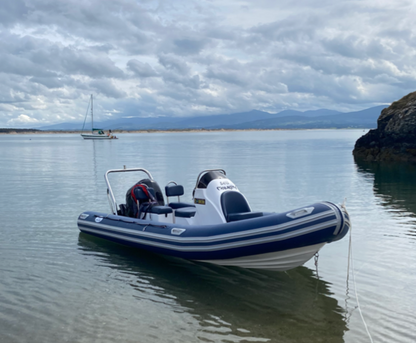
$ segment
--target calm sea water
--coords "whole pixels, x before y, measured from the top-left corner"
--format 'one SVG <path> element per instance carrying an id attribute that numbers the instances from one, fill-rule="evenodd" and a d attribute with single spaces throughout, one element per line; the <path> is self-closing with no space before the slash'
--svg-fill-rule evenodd
<path id="1" fill-rule="evenodd" d="M 383 166 L 355 163 L 351 153 L 356 139 L 363 134 L 362 130 L 122 134 L 117 141 L 83 141 L 79 135 L 0 135 L 0 342 L 282 342 L 370 342 L 366 326 L 374 342 L 416 342 L 416 168 L 404 165 Z M 85 210 L 109 211 L 103 174 L 109 169 L 120 168 L 124 166 L 147 168 L 162 187 L 172 179 L 183 184 L 187 195 L 181 199 L 189 202 L 198 173 L 205 169 L 221 167 L 246 196 L 254 210 L 285 211 L 321 200 L 341 203 L 345 200 L 353 223 L 352 234 L 353 269 L 348 272 L 349 237 L 322 248 L 316 268 L 313 260 L 301 267 L 287 272 L 270 272 L 220 267 L 150 254 L 80 234 L 76 223 L 78 215 Z M 115 195 L 123 198 L 125 191 L 141 177 L 124 174 L 113 183 L 121 189 Z"/>

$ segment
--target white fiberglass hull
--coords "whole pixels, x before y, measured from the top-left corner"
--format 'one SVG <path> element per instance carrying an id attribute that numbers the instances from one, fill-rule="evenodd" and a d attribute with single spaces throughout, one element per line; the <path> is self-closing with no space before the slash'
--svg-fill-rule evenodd
<path id="1" fill-rule="evenodd" d="M 287 250 L 241 257 L 223 260 L 207 260 L 199 261 L 225 266 L 233 266 L 254 269 L 259 269 L 275 271 L 285 271 L 302 265 L 312 258 L 326 243 L 323 243 L 297 248 Z"/>
<path id="2" fill-rule="evenodd" d="M 112 136 L 102 135 L 86 134 L 81 134 L 81 135 L 84 139 L 88 139 L 105 140 L 114 139 L 114 137 Z"/>

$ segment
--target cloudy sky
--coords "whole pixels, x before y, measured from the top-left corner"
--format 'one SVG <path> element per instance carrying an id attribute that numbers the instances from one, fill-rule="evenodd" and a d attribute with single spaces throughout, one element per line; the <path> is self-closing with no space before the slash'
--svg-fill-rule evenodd
<path id="1" fill-rule="evenodd" d="M 90 94 L 94 94 L 97 120 L 136 116 L 183 116 L 243 112 L 255 109 L 272 112 L 288 109 L 304 110 L 324 108 L 345 111 L 358 110 L 395 101 L 416 89 L 416 2 L 412 0 L 359 0 L 355 1 L 333 0 L 166 0 L 0 0 L 0 127 L 32 127 L 65 122 L 83 122 Z"/>

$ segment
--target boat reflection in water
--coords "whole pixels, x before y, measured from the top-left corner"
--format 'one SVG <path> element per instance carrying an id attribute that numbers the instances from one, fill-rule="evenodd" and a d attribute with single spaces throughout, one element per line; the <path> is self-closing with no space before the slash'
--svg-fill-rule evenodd
<path id="1" fill-rule="evenodd" d="M 386 208 L 394 217 L 400 217 L 400 222 L 406 226 L 407 232 L 406 234 L 416 238 L 416 166 L 408 163 L 388 163 L 366 162 L 355 159 L 355 162 L 358 168 L 358 172 L 365 176 L 369 176 L 373 178 L 373 191 L 375 196 L 380 200 L 380 204 Z"/>
<path id="2" fill-rule="evenodd" d="M 347 329 L 344 311 L 331 296 L 328 283 L 316 278 L 313 271 L 305 267 L 299 267 L 287 272 L 258 271 L 233 267 L 224 267 L 202 263 L 197 263 L 177 258 L 158 255 L 120 245 L 88 235 L 80 233 L 78 242 L 80 251 L 85 257 L 97 280 L 90 280 L 96 287 L 108 288 L 113 283 L 122 294 L 122 299 L 129 298 L 129 307 L 134 308 L 134 313 L 122 315 L 125 317 L 138 319 L 136 325 L 126 329 L 141 332 L 142 341 L 183 341 L 236 342 L 246 341 L 255 342 L 344 342 L 343 337 Z M 164 320 L 163 328 L 156 324 L 146 327 L 144 318 L 149 316 L 168 316 L 169 320 Z"/>

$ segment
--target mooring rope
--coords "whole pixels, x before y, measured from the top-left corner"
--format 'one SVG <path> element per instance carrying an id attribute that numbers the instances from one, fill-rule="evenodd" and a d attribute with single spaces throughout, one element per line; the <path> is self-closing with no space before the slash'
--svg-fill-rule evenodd
<path id="1" fill-rule="evenodd" d="M 319 277 L 318 266 L 319 252 L 316 252 L 314 256 L 314 262 L 316 270 L 316 276 L 319 281 L 320 278 Z"/>
<path id="2" fill-rule="evenodd" d="M 373 340 L 366 323 L 363 315 L 359 301 L 355 277 L 354 267 L 352 253 L 352 228 L 350 227 L 349 243 L 348 260 L 347 284 L 347 290 L 348 288 L 348 284 L 350 267 L 351 267 L 353 283 L 354 284 L 355 296 L 359 313 L 369 338 L 371 343 L 373 343 Z"/>

